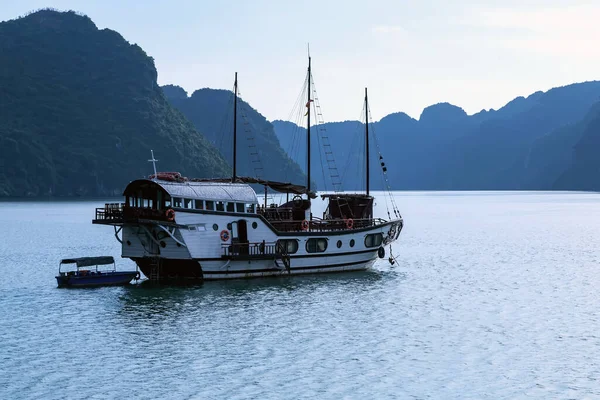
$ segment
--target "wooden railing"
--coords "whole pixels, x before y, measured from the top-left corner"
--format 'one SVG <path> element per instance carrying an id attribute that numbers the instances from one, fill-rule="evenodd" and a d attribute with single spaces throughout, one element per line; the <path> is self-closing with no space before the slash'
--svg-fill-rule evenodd
<path id="1" fill-rule="evenodd" d="M 253 257 L 276 256 L 281 254 L 281 247 L 275 242 L 261 242 L 257 243 L 244 243 L 222 244 L 222 255 L 226 257 L 231 257 L 244 256 Z"/>
<path id="2" fill-rule="evenodd" d="M 106 203 L 103 208 L 96 208 L 95 220 L 100 221 L 104 221 L 108 222 L 113 221 L 122 221 L 124 218 L 124 209 L 125 203 Z"/>
<path id="3" fill-rule="evenodd" d="M 257 210 L 257 213 L 264 216 L 267 220 L 271 221 L 292 220 L 293 218 L 293 209 L 291 208 L 270 207 L 264 208 L 259 207 Z"/>
<path id="4" fill-rule="evenodd" d="M 378 218 L 374 219 L 362 219 L 346 220 L 325 220 L 317 218 L 313 218 L 308 224 L 307 229 L 303 229 L 303 225 L 302 221 L 269 221 L 276 230 L 286 232 L 304 231 L 315 232 L 327 232 L 345 230 L 366 228 L 382 224 L 387 221 Z"/>
<path id="5" fill-rule="evenodd" d="M 103 223 L 112 223 L 123 222 L 127 220 L 144 219 L 148 219 L 164 221 L 168 221 L 165 210 L 157 210 L 152 208 L 136 207 L 130 207 L 125 205 L 125 203 L 106 203 L 104 207 L 96 208 L 95 213 L 95 222 Z"/>

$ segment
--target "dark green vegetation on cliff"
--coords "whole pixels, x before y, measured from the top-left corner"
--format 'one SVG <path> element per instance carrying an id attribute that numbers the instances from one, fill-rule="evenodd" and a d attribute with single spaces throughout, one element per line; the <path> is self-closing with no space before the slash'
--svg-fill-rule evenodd
<path id="1" fill-rule="evenodd" d="M 387 165 L 392 188 L 419 190 L 489 190 L 588 189 L 599 188 L 598 157 L 593 156 L 600 148 L 600 115 L 596 103 L 600 97 L 600 82 L 585 82 L 517 98 L 498 110 L 485 111 L 469 116 L 461 108 L 445 103 L 434 105 L 425 109 L 418 121 L 402 113 L 391 114 L 371 125 L 371 131 L 375 132 Z M 356 190 L 364 187 L 363 167 L 364 127 L 359 121 L 324 124 L 344 178 L 343 185 L 345 190 Z M 274 125 L 283 147 L 296 159 L 304 160 L 306 149 L 304 142 L 305 130 L 288 122 L 274 121 Z M 382 188 L 375 143 L 372 142 L 372 187 Z M 322 185 L 324 180 L 317 174 L 317 184 Z M 357 95 L 357 104 L 362 100 Z"/>
<path id="2" fill-rule="evenodd" d="M 258 176 L 265 179 L 305 184 L 307 179 L 298 164 L 290 159 L 280 145 L 272 124 L 263 116 L 244 101 L 238 98 L 237 127 L 238 136 L 237 145 L 237 176 Z M 162 87 L 171 104 L 175 107 L 190 121 L 195 125 L 196 129 L 204 134 L 221 153 L 231 165 L 233 157 L 233 91 L 206 89 L 197 90 L 189 97 L 181 87 L 170 85 Z"/>
<path id="3" fill-rule="evenodd" d="M 75 13 L 42 10 L 19 19 L 0 23 L 0 196 L 81 195 L 105 195 L 120 194 L 128 181 L 151 174 L 150 149 L 154 149 L 161 170 L 177 170 L 188 176 L 203 177 L 223 176 L 229 174 L 229 167 L 213 146 L 176 110 L 171 107 L 157 83 L 157 74 L 153 61 L 139 46 L 130 44 L 117 33 L 107 29 L 99 30 L 89 18 Z"/>

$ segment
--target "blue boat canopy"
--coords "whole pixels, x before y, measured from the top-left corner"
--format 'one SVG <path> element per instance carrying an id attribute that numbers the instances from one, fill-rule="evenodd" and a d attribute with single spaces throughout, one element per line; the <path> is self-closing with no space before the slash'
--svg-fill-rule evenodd
<path id="1" fill-rule="evenodd" d="M 77 264 L 77 268 L 91 266 L 112 264 L 115 262 L 113 256 L 100 256 L 98 257 L 89 257 L 73 258 L 69 258 L 61 260 L 61 264 Z"/>

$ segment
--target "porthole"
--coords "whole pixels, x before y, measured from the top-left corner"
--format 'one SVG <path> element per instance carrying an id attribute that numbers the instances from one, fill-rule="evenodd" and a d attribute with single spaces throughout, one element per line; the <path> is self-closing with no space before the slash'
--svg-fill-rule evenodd
<path id="1" fill-rule="evenodd" d="M 160 244 L 161 247 L 164 248 L 166 247 L 166 243 L 163 241 L 161 241 Z"/>
<path id="2" fill-rule="evenodd" d="M 180 243 L 176 243 L 177 247 L 181 247 L 181 244 Z"/>
<path id="3" fill-rule="evenodd" d="M 213 224 L 213 230 L 216 231 L 219 229 L 219 228 L 217 224 Z"/>
<path id="4" fill-rule="evenodd" d="M 128 239 L 126 242 L 128 246 L 131 246 L 131 243 Z"/>
<path id="5" fill-rule="evenodd" d="M 228 223 L 227 225 L 227 229 L 230 230 L 232 230 L 232 223 Z"/>
<path id="6" fill-rule="evenodd" d="M 257 222 L 253 222 L 252 224 L 252 228 L 255 229 L 257 229 L 258 225 Z"/>
<path id="7" fill-rule="evenodd" d="M 350 247 L 354 247 L 355 243 L 355 240 L 353 239 L 351 239 L 349 243 Z"/>
<path id="8" fill-rule="evenodd" d="M 341 248 L 342 244 L 342 241 L 340 240 L 338 240 L 336 246 L 337 244 L 337 248 Z"/>

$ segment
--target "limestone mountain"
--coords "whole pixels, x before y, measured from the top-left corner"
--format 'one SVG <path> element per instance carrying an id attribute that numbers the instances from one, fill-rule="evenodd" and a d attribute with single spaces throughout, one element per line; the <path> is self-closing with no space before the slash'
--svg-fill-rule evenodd
<path id="1" fill-rule="evenodd" d="M 238 97 L 237 108 L 237 131 L 238 135 L 237 146 L 237 176 L 257 176 L 263 179 L 290 182 L 298 184 L 305 184 L 305 176 L 299 165 L 290 158 L 282 148 L 271 123 L 263 116 L 246 102 Z M 202 132 L 223 155 L 231 166 L 233 158 L 233 91 L 210 89 L 208 88 L 197 90 L 189 97 L 184 89 L 173 85 L 163 86 L 163 91 L 173 106 L 179 110 L 187 119 L 193 123 L 198 131 Z"/>
<path id="2" fill-rule="evenodd" d="M 128 181 L 151 174 L 152 169 L 148 162 L 150 149 L 154 149 L 161 170 L 175 170 L 194 177 L 224 176 L 229 174 L 229 166 L 216 150 L 181 113 L 171 107 L 157 83 L 157 72 L 152 59 L 139 46 L 129 43 L 115 31 L 97 28 L 89 17 L 73 12 L 61 12 L 45 9 L 15 20 L 0 22 L 0 196 L 83 195 L 119 195 Z"/>

